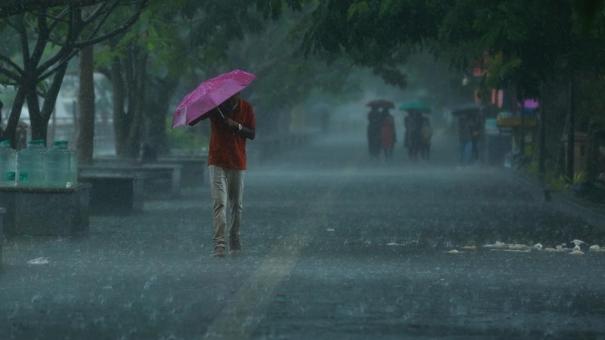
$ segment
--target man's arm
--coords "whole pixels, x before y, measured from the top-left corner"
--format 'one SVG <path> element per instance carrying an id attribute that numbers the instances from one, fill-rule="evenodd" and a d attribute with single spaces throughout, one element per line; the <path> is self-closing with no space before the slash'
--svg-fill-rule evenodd
<path id="1" fill-rule="evenodd" d="M 244 126 L 240 124 L 238 127 L 238 129 L 237 133 L 241 136 L 248 139 L 253 140 L 255 139 L 255 129 L 249 128 Z M 241 126 L 241 129 L 239 129 L 239 126 Z"/>
<path id="2" fill-rule="evenodd" d="M 253 140 L 255 137 L 255 129 L 249 128 L 240 123 L 236 122 L 233 120 L 229 118 L 225 120 L 228 126 L 232 128 L 235 132 L 235 133 L 244 138 L 247 138 Z"/>

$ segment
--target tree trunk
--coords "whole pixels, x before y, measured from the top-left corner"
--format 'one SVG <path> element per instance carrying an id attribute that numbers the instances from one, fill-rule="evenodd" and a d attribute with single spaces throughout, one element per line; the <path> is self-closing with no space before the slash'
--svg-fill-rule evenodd
<path id="1" fill-rule="evenodd" d="M 591 117 L 588 127 L 587 135 L 586 154 L 586 161 L 585 165 L 586 169 L 586 179 L 588 182 L 592 182 L 596 180 L 599 174 L 599 154 L 597 136 L 598 132 L 598 128 L 596 123 Z"/>
<path id="2" fill-rule="evenodd" d="M 65 64 L 57 69 L 54 75 L 50 86 L 46 91 L 43 103 L 41 108 L 40 99 L 37 92 L 37 80 L 24 82 L 21 86 L 25 92 L 31 124 L 31 140 L 43 140 L 46 145 L 48 132 L 48 124 L 53 112 L 55 111 L 56 100 L 67 69 L 67 64 Z"/>
<path id="3" fill-rule="evenodd" d="M 132 85 L 128 100 L 129 102 L 129 121 L 127 142 L 126 149 L 126 155 L 130 158 L 136 158 L 139 154 L 143 129 L 145 122 L 144 117 L 145 91 L 147 80 L 147 54 L 139 51 L 134 51 L 131 60 L 131 78 L 130 82 Z"/>
<path id="4" fill-rule="evenodd" d="M 115 148 L 117 156 L 121 158 L 126 156 L 123 153 L 125 143 L 127 143 L 126 138 L 126 126 L 127 126 L 125 110 L 126 93 L 126 89 L 123 77 L 122 65 L 119 59 L 115 58 L 112 63 L 111 68 L 111 80 L 113 96 L 113 120 L 115 136 Z"/>
<path id="5" fill-rule="evenodd" d="M 25 83 L 23 86 L 26 88 L 27 93 L 26 97 L 30 121 L 31 127 L 31 140 L 42 140 L 46 145 L 47 129 L 47 125 L 42 116 L 41 115 L 40 104 L 37 92 L 35 83 L 28 83 L 26 87 Z"/>
<path id="6" fill-rule="evenodd" d="M 569 81 L 569 114 L 567 140 L 567 157 L 566 172 L 568 179 L 572 183 L 575 175 L 575 102 L 575 87 L 574 80 L 572 75 Z"/>
<path id="7" fill-rule="evenodd" d="M 21 85 L 18 89 L 15 97 L 13 103 L 11 110 L 5 129 L 3 133 L 3 137 L 11 141 L 12 148 L 17 148 L 16 141 L 16 133 L 18 124 L 23 106 L 25 102 L 25 90 Z"/>
<path id="8" fill-rule="evenodd" d="M 544 178 L 546 169 L 545 167 L 546 159 L 546 117 L 547 117 L 543 101 L 541 101 L 539 127 L 539 159 L 538 163 L 539 167 L 539 175 Z"/>
<path id="9" fill-rule="evenodd" d="M 93 46 L 84 47 L 80 52 L 79 77 L 79 88 L 78 97 L 79 111 L 77 142 L 77 153 L 78 161 L 82 164 L 92 164 L 93 160 L 94 144 L 95 110 L 94 75 Z"/>
<path id="10" fill-rule="evenodd" d="M 140 51 L 136 46 L 132 46 L 124 57 L 114 60 L 111 77 L 114 94 L 114 124 L 116 140 L 116 154 L 122 158 L 137 158 L 140 147 L 140 144 L 143 122 L 143 114 L 145 99 L 145 86 L 147 79 L 146 69 L 147 63 L 147 54 Z"/>
<path id="11" fill-rule="evenodd" d="M 166 81 L 162 80 L 158 80 L 154 82 L 152 87 L 148 89 L 149 96 L 147 98 L 145 113 L 147 120 L 144 139 L 150 148 L 159 154 L 165 154 L 169 151 L 167 143 L 166 128 L 166 120 L 169 109 L 170 101 L 178 85 L 178 80 L 170 79 Z"/>

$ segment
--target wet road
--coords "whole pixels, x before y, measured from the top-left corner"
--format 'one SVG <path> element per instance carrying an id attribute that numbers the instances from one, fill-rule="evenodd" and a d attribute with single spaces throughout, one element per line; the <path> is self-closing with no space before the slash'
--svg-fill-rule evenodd
<path id="1" fill-rule="evenodd" d="M 294 150 L 279 162 L 253 163 L 248 174 L 242 232 L 243 253 L 237 257 L 211 258 L 209 190 L 188 191 L 181 200 L 147 202 L 144 214 L 126 217 L 93 217 L 90 236 L 78 239 L 12 239 L 5 248 L 5 269 L 0 278 L 0 339 L 100 338 L 105 339 L 375 339 L 436 338 L 605 338 L 605 253 L 570 254 L 522 247 L 541 243 L 545 249 L 578 238 L 590 244 L 605 244 L 605 225 L 591 225 L 554 209 L 504 171 L 480 167 L 456 168 L 446 142 L 437 147 L 436 161 L 413 164 L 399 159 L 390 164 L 369 162 L 362 139 L 323 139 L 302 150 Z M 47 256 L 49 264 L 29 265 L 28 259 Z M 519 245 L 495 249 L 482 246 L 498 242 Z"/>

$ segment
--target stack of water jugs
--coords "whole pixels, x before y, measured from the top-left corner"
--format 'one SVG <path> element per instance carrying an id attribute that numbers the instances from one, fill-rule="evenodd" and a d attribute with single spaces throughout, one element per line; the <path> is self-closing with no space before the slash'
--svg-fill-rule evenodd
<path id="1" fill-rule="evenodd" d="M 45 146 L 43 140 L 32 140 L 28 143 L 28 147 L 18 152 L 11 148 L 9 141 L 0 141 L 0 187 L 18 187 L 71 188 L 77 184 L 77 161 L 75 155 L 69 150 L 67 141 L 55 141 L 52 147 L 48 149 Z"/>

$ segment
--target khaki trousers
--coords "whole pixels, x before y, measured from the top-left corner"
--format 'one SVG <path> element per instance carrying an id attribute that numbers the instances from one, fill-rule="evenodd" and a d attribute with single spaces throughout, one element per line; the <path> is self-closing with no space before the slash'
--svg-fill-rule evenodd
<path id="1" fill-rule="evenodd" d="M 244 179 L 245 171 L 240 170 L 226 169 L 218 166 L 210 165 L 209 170 L 211 193 L 213 204 L 213 216 L 214 238 L 215 246 L 225 246 L 225 230 L 229 219 L 230 223 L 229 234 L 231 244 L 239 240 L 241 216 L 243 208 L 243 199 Z"/>

